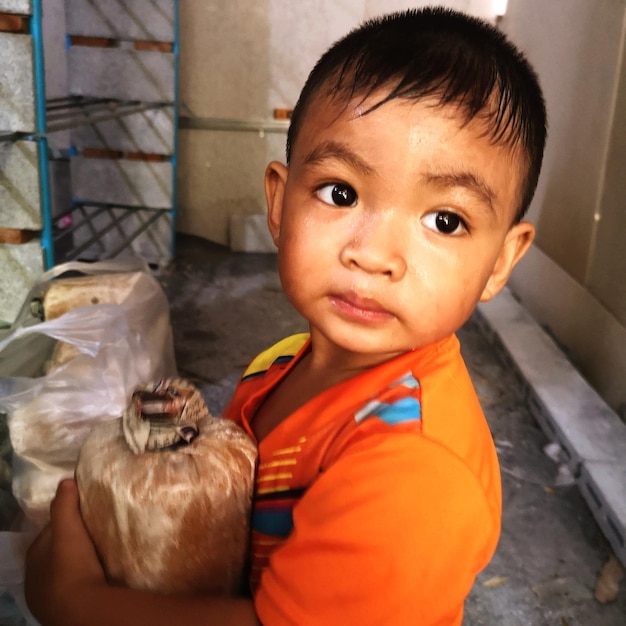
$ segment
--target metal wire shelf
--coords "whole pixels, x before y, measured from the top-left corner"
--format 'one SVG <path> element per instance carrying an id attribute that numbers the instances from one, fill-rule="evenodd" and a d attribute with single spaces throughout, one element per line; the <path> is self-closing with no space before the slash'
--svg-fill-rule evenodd
<path id="1" fill-rule="evenodd" d="M 106 98 L 100 98 L 76 95 L 46 100 L 46 110 L 47 132 L 51 133 L 119 118 L 154 109 L 174 107 L 175 102 L 150 102 L 128 101 Z"/>
<path id="2" fill-rule="evenodd" d="M 173 212 L 170 208 L 146 207 L 78 200 L 74 202 L 71 210 L 55 220 L 54 237 L 55 254 L 60 262 L 72 260 L 92 260 L 113 258 L 125 252 L 142 256 L 150 263 L 158 265 L 169 255 L 169 249 L 164 238 L 158 236 L 159 229 L 169 232 L 172 226 Z"/>

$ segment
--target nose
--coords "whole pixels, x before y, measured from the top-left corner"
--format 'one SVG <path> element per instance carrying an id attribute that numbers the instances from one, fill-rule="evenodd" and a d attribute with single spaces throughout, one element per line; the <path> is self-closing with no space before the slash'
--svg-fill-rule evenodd
<path id="1" fill-rule="evenodd" d="M 406 225 L 400 216 L 393 211 L 377 212 L 372 211 L 360 217 L 355 223 L 349 234 L 348 240 L 341 250 L 340 256 L 341 264 L 350 269 L 358 269 L 369 274 L 386 276 L 393 281 L 400 280 L 407 271 L 407 263 L 403 248 L 405 239 Z"/>

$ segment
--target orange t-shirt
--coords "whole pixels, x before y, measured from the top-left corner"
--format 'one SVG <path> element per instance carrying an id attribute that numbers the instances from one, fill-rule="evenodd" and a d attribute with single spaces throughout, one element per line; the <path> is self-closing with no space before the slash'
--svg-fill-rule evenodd
<path id="1" fill-rule="evenodd" d="M 453 335 L 436 344 L 403 355 L 330 388 L 294 412 L 261 441 L 252 520 L 251 555 L 251 580 L 258 617 L 265 626 L 344 626 L 348 624 L 398 626 L 461 625 L 464 601 L 478 572 L 489 562 L 499 538 L 501 515 L 501 490 L 499 469 L 492 438 L 460 353 L 458 340 Z M 296 335 L 280 342 L 256 358 L 245 373 L 225 414 L 242 425 L 251 435 L 250 423 L 263 398 L 277 385 L 310 347 L 309 335 Z"/>

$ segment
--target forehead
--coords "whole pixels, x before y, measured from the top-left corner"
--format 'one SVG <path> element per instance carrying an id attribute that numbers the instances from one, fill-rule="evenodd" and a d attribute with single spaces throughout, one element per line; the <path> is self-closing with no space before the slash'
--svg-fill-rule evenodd
<path id="1" fill-rule="evenodd" d="M 460 180 L 469 176 L 484 182 L 486 187 L 492 187 L 495 195 L 509 198 L 514 206 L 512 210 L 514 216 L 519 205 L 527 166 L 519 148 L 503 142 L 495 143 L 492 137 L 487 116 L 478 116 L 468 121 L 464 109 L 454 104 L 441 104 L 434 98 L 420 100 L 394 99 L 377 106 L 385 96 L 377 93 L 365 99 L 356 98 L 348 102 L 342 102 L 327 96 L 318 96 L 310 103 L 292 147 L 292 165 L 312 160 L 319 164 L 321 154 L 331 159 L 338 151 L 321 149 L 326 145 L 342 146 L 340 152 L 353 154 L 372 167 L 372 171 L 386 170 L 388 176 L 407 177 L 435 177 L 442 174 L 450 178 L 456 177 Z"/>
<path id="2" fill-rule="evenodd" d="M 300 142 L 314 142 L 322 136 L 346 134 L 346 129 L 350 127 L 350 134 L 358 138 L 359 132 L 366 133 L 370 131 L 368 124 L 354 124 L 361 120 L 366 122 L 370 119 L 389 124 L 391 130 L 385 137 L 391 142 L 402 143 L 403 136 L 394 135 L 391 131 L 392 127 L 397 131 L 403 131 L 403 135 L 408 139 L 419 137 L 420 133 L 436 126 L 440 134 L 451 141 L 462 137 L 465 142 L 486 148 L 490 147 L 501 156 L 518 163 L 519 169 L 523 171 L 526 159 L 520 143 L 505 137 L 498 142 L 493 136 L 492 116 L 488 110 L 469 119 L 463 106 L 455 104 L 443 104 L 435 97 L 420 99 L 402 99 L 398 98 L 381 103 L 386 95 L 384 91 L 375 93 L 365 98 L 355 97 L 349 102 L 326 95 L 318 95 L 309 103 L 294 142 L 294 147 Z M 405 116 L 405 112 L 411 112 L 411 116 Z"/>
<path id="3" fill-rule="evenodd" d="M 323 88 L 309 100 L 305 107 L 299 129 L 296 130 L 295 143 L 304 126 L 318 125 L 322 119 L 330 123 L 337 121 L 345 121 L 368 115 L 373 111 L 380 109 L 386 112 L 390 108 L 399 107 L 420 107 L 424 109 L 423 113 L 445 118 L 450 127 L 460 129 L 468 126 L 474 132 L 476 139 L 485 139 L 494 145 L 509 150 L 512 156 L 526 160 L 521 138 L 512 128 L 502 128 L 504 119 L 507 114 L 499 111 L 498 96 L 494 93 L 484 109 L 474 115 L 470 114 L 467 107 L 460 102 L 444 103 L 436 93 L 422 98 L 412 96 L 387 98 L 395 82 L 364 96 L 359 94 L 347 99 L 342 92 L 331 92 L 329 88 Z"/>

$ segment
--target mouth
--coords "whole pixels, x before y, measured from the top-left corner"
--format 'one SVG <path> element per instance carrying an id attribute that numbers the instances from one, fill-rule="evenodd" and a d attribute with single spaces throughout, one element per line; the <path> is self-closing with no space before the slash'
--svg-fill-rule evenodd
<path id="1" fill-rule="evenodd" d="M 390 320 L 395 316 L 374 299 L 361 297 L 353 291 L 343 293 L 330 295 L 330 300 L 333 305 L 339 312 L 342 316 L 360 321 L 373 322 L 382 322 Z"/>

